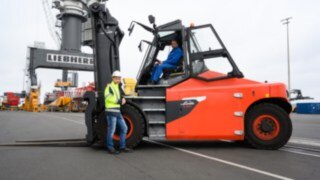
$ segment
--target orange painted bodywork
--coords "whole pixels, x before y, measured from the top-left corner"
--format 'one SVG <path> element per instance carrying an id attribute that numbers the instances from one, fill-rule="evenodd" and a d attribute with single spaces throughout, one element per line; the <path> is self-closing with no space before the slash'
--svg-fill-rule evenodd
<path id="1" fill-rule="evenodd" d="M 166 96 L 167 102 L 174 101 L 182 101 L 183 98 L 198 97 L 207 97 L 204 101 L 198 103 L 195 107 L 189 114 L 167 123 L 166 128 L 166 135 L 167 139 L 186 140 L 216 140 L 220 139 L 233 140 L 244 140 L 244 121 L 245 113 L 252 104 L 262 99 L 269 98 L 279 98 L 287 101 L 286 88 L 284 84 L 280 83 L 262 83 L 242 78 L 234 78 L 219 80 L 208 82 L 193 78 L 191 78 L 173 87 L 167 89 Z M 234 97 L 234 93 L 242 93 L 243 97 L 241 98 Z M 242 112 L 243 116 L 236 116 L 234 112 Z M 234 131 L 243 131 L 243 134 L 237 135 Z M 208 75 L 212 75 L 215 73 L 211 71 Z M 202 75 L 204 78 L 206 75 Z"/>

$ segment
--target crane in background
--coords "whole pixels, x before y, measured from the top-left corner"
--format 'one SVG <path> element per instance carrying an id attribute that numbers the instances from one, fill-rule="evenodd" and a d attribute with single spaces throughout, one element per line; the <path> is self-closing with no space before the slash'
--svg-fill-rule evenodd
<path id="1" fill-rule="evenodd" d="M 45 16 L 48 29 L 51 37 L 54 41 L 57 49 L 60 49 L 61 43 L 61 30 L 57 27 L 61 27 L 61 21 L 57 20 L 54 16 L 52 10 L 52 6 L 49 5 L 52 4 L 52 1 L 50 0 L 41 0 Z M 48 2 L 50 1 L 50 3 Z"/>
<path id="2" fill-rule="evenodd" d="M 28 47 L 26 68 L 27 72 L 26 74 L 29 78 L 30 82 L 29 87 L 33 87 L 34 90 L 37 85 L 37 76 L 35 72 L 37 68 L 43 68 L 58 69 L 62 70 L 62 82 L 68 82 L 68 70 L 85 71 L 93 71 L 93 60 L 91 54 L 86 54 L 81 52 L 82 38 L 82 23 L 87 20 L 87 15 L 83 8 L 83 1 L 67 0 L 56 0 L 52 1 L 46 0 L 41 0 L 44 10 L 49 31 L 51 36 L 55 42 L 57 47 L 55 50 L 45 49 L 44 44 L 38 43 L 33 47 Z M 60 12 L 54 17 L 51 7 L 56 9 Z M 26 97 L 30 97 L 29 93 L 25 93 Z M 67 87 L 63 87 L 63 90 L 67 90 Z M 30 93 L 32 90 L 28 88 L 27 89 Z M 27 102 L 37 102 L 31 100 Z M 53 6 L 50 6 L 51 2 Z M 29 103 L 28 107 L 31 107 Z"/>

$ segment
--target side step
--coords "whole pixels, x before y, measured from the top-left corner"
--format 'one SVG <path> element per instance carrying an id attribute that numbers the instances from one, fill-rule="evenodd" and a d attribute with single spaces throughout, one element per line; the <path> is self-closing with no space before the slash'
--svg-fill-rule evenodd
<path id="1" fill-rule="evenodd" d="M 165 138 L 166 130 L 165 132 L 166 124 L 165 114 L 166 110 L 165 107 L 161 107 L 157 108 L 153 108 L 143 109 L 146 115 L 147 116 L 149 129 L 148 128 L 149 135 L 149 139 L 151 139 L 164 140 Z M 161 103 L 162 105 L 162 101 L 157 103 Z"/>
<path id="2" fill-rule="evenodd" d="M 148 120 L 148 124 L 149 128 L 148 127 L 149 135 L 149 139 L 153 139 L 164 140 L 166 136 L 166 126 L 165 113 L 165 109 L 149 109 L 145 110 L 142 111 L 144 111 L 146 115 Z"/>
<path id="3" fill-rule="evenodd" d="M 164 86 L 157 86 L 159 87 L 153 86 L 138 86 L 137 88 L 138 96 L 135 98 L 131 98 L 131 100 L 139 106 L 143 111 L 146 114 L 148 122 L 148 135 L 149 139 L 151 139 L 164 140 L 166 136 L 166 90 Z"/>

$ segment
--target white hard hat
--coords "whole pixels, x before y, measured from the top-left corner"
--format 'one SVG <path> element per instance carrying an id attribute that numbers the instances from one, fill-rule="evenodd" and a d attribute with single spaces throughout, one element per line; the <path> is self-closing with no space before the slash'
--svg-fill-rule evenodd
<path id="1" fill-rule="evenodd" d="M 121 77 L 121 72 L 117 70 L 113 72 L 112 77 Z"/>

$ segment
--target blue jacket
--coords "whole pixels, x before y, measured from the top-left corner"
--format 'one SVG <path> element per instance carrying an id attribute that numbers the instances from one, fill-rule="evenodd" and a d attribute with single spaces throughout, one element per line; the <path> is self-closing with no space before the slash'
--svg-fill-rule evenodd
<path id="1" fill-rule="evenodd" d="M 181 48 L 177 47 L 173 49 L 170 53 L 167 59 L 162 63 L 167 64 L 168 64 L 172 65 L 177 66 L 178 64 L 179 59 L 183 56 L 183 50 L 182 52 Z"/>

